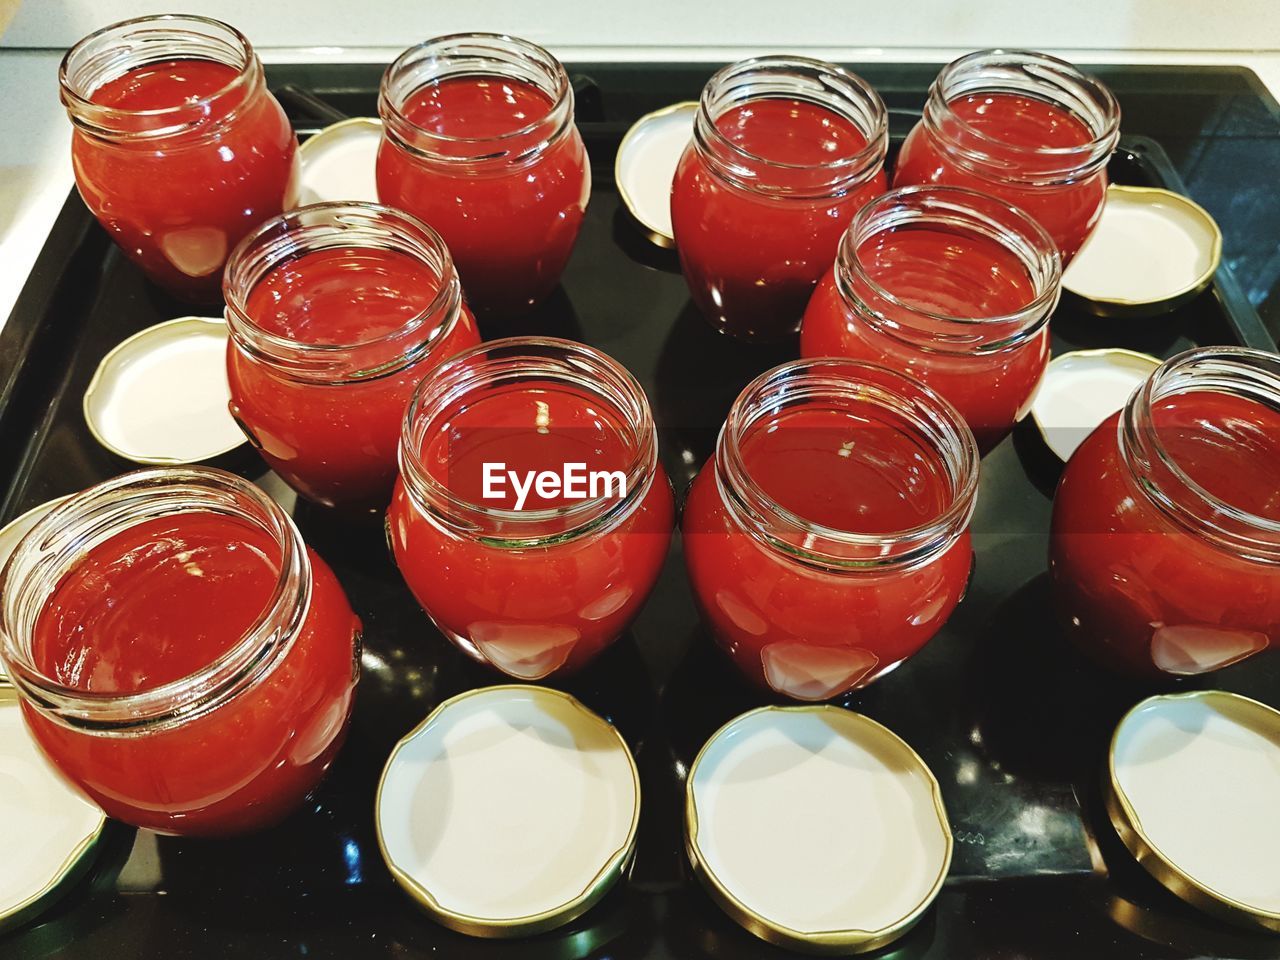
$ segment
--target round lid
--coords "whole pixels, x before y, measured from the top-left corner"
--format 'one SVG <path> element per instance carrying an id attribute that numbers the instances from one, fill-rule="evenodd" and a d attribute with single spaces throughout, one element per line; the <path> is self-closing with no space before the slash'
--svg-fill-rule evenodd
<path id="1" fill-rule="evenodd" d="M 1212 280 L 1221 258 L 1222 236 L 1217 224 L 1203 208 L 1181 195 L 1163 189 L 1112 185 L 1108 189 L 1102 214 L 1092 234 L 1063 273 L 1063 289 L 1079 298 L 1090 311 L 1105 317 L 1147 317 L 1172 310 L 1204 290 Z"/>
<path id="2" fill-rule="evenodd" d="M 225 322 L 219 318 L 183 317 L 149 327 L 124 340 L 103 358 L 83 398 L 84 417 L 92 434 L 102 445 L 123 458 L 148 465 L 196 464 L 225 454 L 246 442 L 246 436 L 229 412 L 230 391 L 226 367 L 228 332 Z"/>
<path id="3" fill-rule="evenodd" d="M 624 203 L 649 240 L 660 247 L 674 247 L 670 205 L 672 183 L 680 158 L 691 139 L 698 106 L 697 102 L 681 102 L 643 116 L 630 128 L 619 145 L 615 161 L 615 180 Z"/>
<path id="4" fill-rule="evenodd" d="M 0 931 L 25 923 L 46 908 L 87 870 L 106 822 L 104 813 L 72 789 L 44 756 L 31 737 L 22 718 L 17 692 L 0 686 L 0 851 Z"/>
<path id="5" fill-rule="evenodd" d="M 1111 348 L 1068 352 L 1056 357 L 1047 367 L 1034 399 L 1031 412 L 1035 424 L 1046 444 L 1061 460 L 1066 461 L 1095 428 L 1123 407 L 1135 389 L 1157 369 L 1161 362 L 1158 358 L 1127 350 Z"/>
<path id="6" fill-rule="evenodd" d="M 354 201 L 377 202 L 376 157 L 382 135 L 382 122 L 374 118 L 351 118 L 325 128 L 303 142 L 300 148 L 300 168 L 296 206 L 332 201 Z"/>
<path id="7" fill-rule="evenodd" d="M 629 750 L 614 727 L 566 693 L 536 686 L 506 685 L 472 690 L 444 702 L 394 748 L 384 770 L 375 803 L 379 846 L 394 877 L 436 920 L 448 927 L 474 936 L 507 937 L 538 934 L 568 923 L 593 906 L 626 870 L 634 850 L 640 805 L 638 772 Z"/>
<path id="8" fill-rule="evenodd" d="M 1133 708 L 1118 724 L 1110 746 L 1107 808 L 1111 819 L 1127 848 L 1156 879 L 1187 902 L 1227 920 L 1280 932 L 1280 832 L 1275 823 L 1280 804 L 1280 711 L 1233 693 L 1208 690 L 1150 697 Z"/>
<path id="9" fill-rule="evenodd" d="M 936 779 L 916 753 L 891 731 L 866 717 L 833 705 L 764 707 L 739 716 L 720 729 L 702 749 L 689 772 L 686 791 L 686 840 L 691 863 L 711 894 L 727 913 L 752 933 L 779 946 L 815 953 L 861 952 L 880 948 L 908 931 L 938 894 L 951 863 L 952 837 Z"/>

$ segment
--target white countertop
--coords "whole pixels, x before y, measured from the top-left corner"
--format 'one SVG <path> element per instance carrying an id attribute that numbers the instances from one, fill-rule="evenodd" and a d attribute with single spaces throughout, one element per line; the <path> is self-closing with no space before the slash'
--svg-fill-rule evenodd
<path id="1" fill-rule="evenodd" d="M 0 50 L 0 69 L 5 95 L 0 101 L 0 329 L 3 326 L 72 184 L 69 147 L 71 127 L 58 100 L 56 74 L 61 52 L 5 49 Z M 1280 52 L 1090 51 L 1052 51 L 1082 65 L 1093 62 L 1122 63 L 1231 64 L 1251 67 L 1273 94 L 1280 99 Z M 554 52 L 566 62 L 601 60 L 658 60 L 728 62 L 761 52 L 757 49 L 715 48 L 636 48 L 557 47 Z M 938 48 L 829 49 L 810 47 L 794 51 L 841 62 L 945 62 L 966 51 Z M 389 62 L 400 50 L 387 48 L 347 49 L 325 48 L 260 49 L 265 62 Z"/>

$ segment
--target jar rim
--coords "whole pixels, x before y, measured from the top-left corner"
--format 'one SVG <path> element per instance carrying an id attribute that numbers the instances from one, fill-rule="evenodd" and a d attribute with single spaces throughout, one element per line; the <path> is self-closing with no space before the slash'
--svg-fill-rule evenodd
<path id="1" fill-rule="evenodd" d="M 380 84 L 378 108 L 388 132 L 394 132 L 394 121 L 406 125 L 420 139 L 443 145 L 478 147 L 489 144 L 502 144 L 530 137 L 562 111 L 567 115 L 565 126 L 572 122 L 573 89 L 563 64 L 545 48 L 531 41 L 503 33 L 479 32 L 460 32 L 430 38 L 407 48 L 385 70 Z M 495 51 L 512 52 L 538 65 L 546 76 L 553 79 L 549 87 L 533 82 L 551 101 L 547 114 L 510 131 L 488 136 L 460 136 L 429 131 L 404 116 L 401 102 L 395 102 L 389 92 L 393 76 L 408 69 L 415 56 L 437 47 L 460 47 L 469 43 L 490 44 Z M 457 162 L 477 161 L 489 158 L 493 151 L 485 151 L 476 154 L 463 156 L 444 155 L 432 158 Z M 401 143 L 419 153 L 424 152 L 420 147 Z M 429 78 L 413 88 L 410 93 L 429 82 Z"/>
<path id="2" fill-rule="evenodd" d="M 209 467 L 155 467 L 126 473 L 95 485 L 60 502 L 26 534 L 0 572 L 0 649 L 12 683 L 33 707 L 59 724 L 106 735 L 126 735 L 175 728 L 207 714 L 266 676 L 292 646 L 309 611 L 313 577 L 305 543 L 290 516 L 260 488 L 235 474 Z M 98 693 L 71 688 L 38 669 L 28 647 L 44 602 L 86 552 L 139 523 L 169 515 L 211 512 L 251 522 L 277 540 L 281 555 L 276 584 L 257 619 L 236 642 L 199 669 L 181 678 L 130 693 Z"/>
<path id="3" fill-rule="evenodd" d="M 413 502 L 425 516 L 455 534 L 481 539 L 488 545 L 526 547 L 552 545 L 615 526 L 635 509 L 645 496 L 658 468 L 656 428 L 644 388 L 626 368 L 603 352 L 581 343 L 554 337 L 518 336 L 483 342 L 450 358 L 417 386 L 405 414 L 398 450 L 401 477 Z M 426 468 L 420 456 L 426 428 L 445 410 L 475 389 L 486 387 L 505 378 L 559 381 L 592 393 L 611 405 L 629 422 L 631 458 L 625 469 L 626 495 L 589 497 L 564 506 L 524 510 L 491 507 L 457 495 Z M 501 522 L 526 531 L 526 535 L 500 536 L 482 532 L 477 520 Z M 536 529 L 549 524 L 555 527 L 549 532 Z"/>
<path id="4" fill-rule="evenodd" d="M 1078 163 L 1065 168 L 1078 174 L 1104 164 L 1118 143 L 1121 114 L 1119 103 L 1107 85 L 1068 61 L 1051 55 L 1031 50 L 991 48 L 969 53 L 946 64 L 930 86 L 924 118 L 936 127 L 935 113 L 939 113 L 979 144 L 998 144 L 1001 152 L 1067 161 L 1078 157 Z M 1089 142 L 1075 146 L 1051 147 L 1018 144 L 1004 139 L 971 123 L 956 113 L 951 104 L 960 91 L 950 91 L 949 87 L 963 80 L 965 72 L 1008 61 L 1025 68 L 1035 66 L 1041 75 L 1031 74 L 1035 80 L 1045 81 L 1049 77 L 1061 77 L 1080 87 L 1095 101 L 1100 119 L 1082 116 L 1059 98 L 1053 101 L 1087 126 L 1091 138 Z M 957 148 L 979 162 L 988 158 L 968 145 Z M 987 84 L 975 83 L 970 89 L 977 91 L 999 89 L 1000 85 L 993 80 Z"/>
<path id="5" fill-rule="evenodd" d="M 869 201 L 859 210 L 841 238 L 836 261 L 837 288 L 846 305 L 891 327 L 899 325 L 850 289 L 851 278 L 868 287 L 875 296 L 913 316 L 964 330 L 1016 326 L 1011 336 L 983 347 L 984 353 L 1004 349 L 1037 334 L 1048 322 L 1061 294 L 1062 261 L 1058 247 L 1044 228 L 1025 211 L 996 197 L 963 187 L 926 185 L 897 188 Z M 869 274 L 858 253 L 862 244 L 878 234 L 909 223 L 942 223 L 980 232 L 1017 256 L 1037 289 L 1034 298 L 1013 312 L 979 317 L 963 317 L 927 309 L 905 301 Z M 906 216 L 918 209 L 920 216 Z"/>
<path id="6" fill-rule="evenodd" d="M 409 212 L 377 203 L 358 201 L 330 201 L 301 206 L 270 218 L 244 237 L 229 255 L 223 277 L 225 317 L 234 342 L 287 373 L 311 377 L 331 374 L 346 354 L 382 345 L 393 345 L 423 331 L 434 321 L 425 338 L 375 368 L 339 377 L 336 382 L 375 379 L 411 365 L 445 339 L 458 323 L 463 309 L 461 284 L 446 243 L 436 230 Z M 417 259 L 438 275 L 438 288 L 430 302 L 396 329 L 361 340 L 341 343 L 313 343 L 266 330 L 250 314 L 247 302 L 252 291 L 269 273 L 298 257 L 331 248 L 392 249 Z M 342 241 L 317 247 L 316 241 Z M 433 255 L 440 263 L 429 262 Z"/>
<path id="7" fill-rule="evenodd" d="M 1280 411 L 1280 357 L 1253 348 L 1223 346 L 1193 348 L 1164 361 L 1131 395 L 1121 415 L 1117 429 L 1119 444 L 1131 471 L 1141 475 L 1140 489 L 1161 509 L 1185 526 L 1204 534 L 1217 543 L 1254 559 L 1280 560 L 1280 520 L 1258 515 L 1224 500 L 1195 480 L 1168 451 L 1152 418 L 1155 406 L 1163 399 L 1193 392 L 1232 392 Z M 1165 488 L 1169 480 L 1192 496 L 1191 504 L 1173 495 Z M 1211 378 L 1206 386 L 1194 386 L 1191 381 L 1200 375 Z M 1153 468 L 1166 476 L 1153 476 Z"/>
<path id="8" fill-rule="evenodd" d="M 250 83 L 259 68 L 257 54 L 247 37 L 234 26 L 215 18 L 194 14 L 154 14 L 130 18 L 107 25 L 83 37 L 67 50 L 59 64 L 58 77 L 61 98 L 76 124 L 99 134 L 141 139 L 171 135 L 197 126 L 204 118 L 203 108 Z M 150 24 L 167 26 L 174 33 L 182 29 L 181 24 L 199 25 L 225 34 L 236 48 L 240 61 L 236 75 L 220 88 L 198 98 L 170 106 L 141 110 L 101 105 L 92 100 L 92 93 L 112 77 L 105 78 L 93 89 L 82 92 L 82 85 L 71 76 L 71 64 L 87 47 L 117 33 Z M 123 133 L 111 129 L 113 120 L 144 118 L 161 120 L 172 117 L 176 122 L 167 126 Z M 125 72 L 143 64 L 132 64 L 125 67 Z"/>
<path id="9" fill-rule="evenodd" d="M 881 97 L 865 79 L 841 66 L 814 58 L 791 55 L 762 55 L 728 64 L 718 69 L 706 83 L 700 96 L 695 132 L 700 138 L 711 141 L 737 158 L 775 170 L 804 171 L 851 171 L 848 179 L 852 180 L 873 172 L 877 163 L 883 163 L 888 143 L 888 113 Z M 775 160 L 750 151 L 726 137 L 716 124 L 715 105 L 721 88 L 740 75 L 770 69 L 809 72 L 817 76 L 830 75 L 848 85 L 866 104 L 871 115 L 870 129 L 865 129 L 862 121 L 847 113 L 840 114 L 855 124 L 867 142 L 856 153 L 817 163 L 798 163 Z M 770 93 L 746 95 L 742 102 L 773 98 Z M 831 95 L 835 95 L 828 84 L 823 84 Z"/>
<path id="10" fill-rule="evenodd" d="M 879 569 L 889 566 L 912 566 L 928 561 L 948 547 L 967 527 L 976 506 L 980 458 L 976 440 L 961 414 L 945 399 L 922 382 L 879 364 L 843 358 L 824 357 L 789 361 L 759 375 L 735 399 L 717 441 L 715 460 L 722 498 L 752 535 L 768 546 L 807 564 L 843 569 Z M 762 415 L 779 409 L 797 383 L 799 402 L 851 399 L 890 408 L 886 400 L 900 401 L 935 421 L 927 426 L 912 423 L 934 447 L 948 474 L 950 501 L 935 519 L 915 526 L 883 533 L 849 531 L 808 520 L 784 506 L 752 481 L 740 446 Z M 764 529 L 768 520 L 779 520 L 785 529 L 801 538 L 803 546 L 772 535 Z"/>

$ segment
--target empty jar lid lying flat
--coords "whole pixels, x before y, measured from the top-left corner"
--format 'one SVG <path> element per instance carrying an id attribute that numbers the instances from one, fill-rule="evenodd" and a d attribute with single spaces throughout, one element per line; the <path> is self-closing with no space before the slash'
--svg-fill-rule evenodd
<path id="1" fill-rule="evenodd" d="M 592 907 L 624 872 L 634 851 L 640 805 L 639 780 L 633 757 L 615 728 L 565 693 L 535 686 L 505 685 L 469 691 L 443 703 L 393 750 L 383 773 L 375 805 L 381 851 L 396 880 L 443 925 L 470 935 L 493 937 L 531 936 L 568 923 Z"/>
<path id="2" fill-rule="evenodd" d="M 688 775 L 686 805 L 686 841 L 691 862 L 714 899 L 747 930 L 779 946 L 815 953 L 847 953 L 877 949 L 905 933 L 937 896 L 950 866 L 953 842 L 937 781 L 918 755 L 889 729 L 861 715 L 829 704 L 799 707 L 765 707 L 741 715 L 722 728 L 704 746 Z"/>
<path id="3" fill-rule="evenodd" d="M 1167 312 L 1193 298 L 1211 283 L 1221 257 L 1222 237 L 1217 224 L 1205 210 L 1187 198 L 1163 189 L 1110 185 L 1102 215 L 1093 233 L 1063 274 L 1063 289 L 1079 298 L 1090 311 L 1105 317 L 1145 317 Z"/>
<path id="4" fill-rule="evenodd" d="M 202 462 L 227 453 L 246 442 L 246 437 L 229 412 L 230 391 L 226 368 L 228 332 L 225 322 L 218 318 L 184 317 L 154 325 L 124 340 L 103 358 L 83 398 L 84 416 L 92 434 L 105 447 L 121 457 L 143 464 L 170 465 Z"/>
<path id="5" fill-rule="evenodd" d="M 1069 352 L 1056 357 L 1048 366 L 1033 401 L 1031 415 L 1046 445 L 1065 462 L 1095 428 L 1113 414 L 1122 409 L 1133 392 L 1162 362 L 1156 357 L 1121 349 L 1101 349 Z"/>
<path id="6" fill-rule="evenodd" d="M 376 173 L 376 157 L 382 134 L 382 125 L 379 120 L 370 118 L 353 118 L 328 126 L 301 144 L 300 151 L 300 172 L 297 194 L 297 206 L 330 201 L 358 201 L 377 202 Z"/>
<path id="7" fill-rule="evenodd" d="M 1126 715 L 1116 729 L 1110 749 L 1108 812 L 1126 846 L 1151 874 L 1179 897 L 1206 911 L 1240 923 L 1280 931 L 1280 717 L 1280 712 L 1248 698 L 1218 690 L 1149 697 Z"/>
<path id="8" fill-rule="evenodd" d="M 88 869 L 107 820 L 99 809 L 70 788 L 40 752 L 24 725 L 16 691 L 0 687 L 0 852 L 0 931 L 25 923 L 47 907 Z"/>
<path id="9" fill-rule="evenodd" d="M 698 103 L 681 102 L 643 116 L 631 127 L 619 145 L 615 161 L 615 180 L 626 207 L 652 242 L 663 247 L 674 247 L 670 207 L 672 183 L 680 158 L 691 139 Z"/>

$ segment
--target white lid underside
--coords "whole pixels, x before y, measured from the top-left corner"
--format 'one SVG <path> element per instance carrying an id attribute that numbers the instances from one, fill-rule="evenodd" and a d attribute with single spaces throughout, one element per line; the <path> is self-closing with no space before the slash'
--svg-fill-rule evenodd
<path id="1" fill-rule="evenodd" d="M 620 147 L 617 162 L 617 173 L 633 214 L 645 227 L 668 239 L 673 237 L 670 204 L 672 184 L 680 158 L 692 137 L 696 104 L 690 104 L 668 112 L 644 118 L 634 126 Z"/>
<path id="2" fill-rule="evenodd" d="M 382 124 L 374 119 L 358 118 L 322 130 L 304 144 L 301 153 L 298 205 L 336 201 L 354 201 L 377 202 L 376 171 L 376 158 L 381 138 Z"/>
<path id="3" fill-rule="evenodd" d="M 1065 462 L 1094 429 L 1114 413 L 1122 409 L 1132 393 L 1160 365 L 1158 358 L 1122 351 L 1105 350 L 1068 353 L 1056 358 L 1048 367 L 1033 402 L 1032 413 L 1052 451 Z"/>

